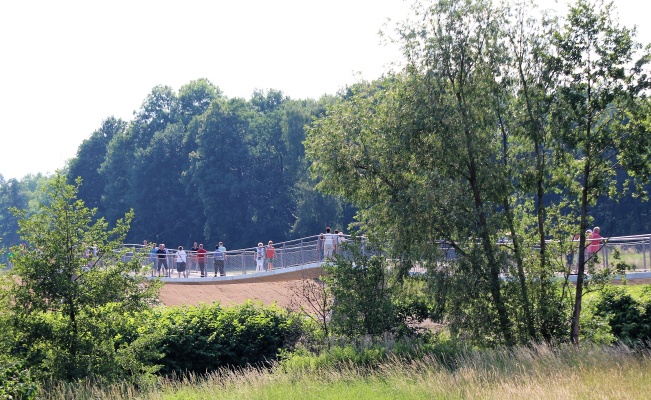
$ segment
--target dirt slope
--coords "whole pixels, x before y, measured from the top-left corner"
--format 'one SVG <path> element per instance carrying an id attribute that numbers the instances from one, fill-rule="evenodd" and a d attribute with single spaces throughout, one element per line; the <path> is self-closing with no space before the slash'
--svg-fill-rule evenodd
<path id="1" fill-rule="evenodd" d="M 197 305 L 203 303 L 209 304 L 217 301 L 224 305 L 240 304 L 248 300 L 259 301 L 268 306 L 275 302 L 282 307 L 290 307 L 293 301 L 297 306 L 298 297 L 293 295 L 296 287 L 300 285 L 301 279 L 310 279 L 318 276 L 322 273 L 320 268 L 308 271 L 299 271 L 292 273 L 275 275 L 266 279 L 262 278 L 241 283 L 193 284 L 166 284 L 161 288 L 160 299 L 163 304 L 171 306 L 182 305 Z"/>

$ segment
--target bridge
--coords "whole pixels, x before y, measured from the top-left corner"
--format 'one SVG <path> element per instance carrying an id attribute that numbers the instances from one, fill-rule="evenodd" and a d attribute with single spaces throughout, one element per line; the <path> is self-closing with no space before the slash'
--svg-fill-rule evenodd
<path id="1" fill-rule="evenodd" d="M 271 265 L 264 261 L 264 271 L 256 271 L 256 247 L 231 250 L 224 252 L 224 268 L 225 276 L 215 276 L 215 258 L 213 249 L 207 249 L 204 260 L 206 276 L 200 277 L 200 259 L 194 252 L 188 251 L 187 262 L 188 276 L 180 275 L 176 270 L 176 249 L 168 249 L 166 260 L 171 271 L 169 275 L 159 277 L 167 284 L 215 285 L 244 283 L 285 281 L 299 279 L 303 276 L 317 276 L 325 261 L 323 251 L 323 242 L 319 235 L 273 244 L 275 252 Z M 602 266 L 609 267 L 613 265 L 615 251 L 619 252 L 620 260 L 635 268 L 626 272 L 625 279 L 642 282 L 651 281 L 651 234 L 614 237 L 607 237 L 598 254 Z M 150 248 L 145 249 L 143 245 L 125 244 L 131 251 L 124 256 L 126 260 L 135 256 L 141 258 L 141 263 L 149 269 L 148 274 L 152 279 L 157 275 L 155 267 L 157 263 L 156 256 L 149 253 Z M 448 246 L 441 244 L 447 258 L 456 258 L 454 251 Z M 565 263 L 563 255 L 559 255 L 559 262 Z M 576 275 L 570 275 L 570 281 L 576 281 Z M 615 276 L 614 281 L 622 280 L 622 276 Z M 350 236 L 343 236 L 343 241 L 350 240 Z M 413 272 L 425 272 L 417 270 Z"/>
<path id="2" fill-rule="evenodd" d="M 273 244 L 274 256 L 270 264 L 265 258 L 263 265 L 263 271 L 257 271 L 256 252 L 256 247 L 225 251 L 223 257 L 225 276 L 220 276 L 216 267 L 214 250 L 208 248 L 203 260 L 206 276 L 202 278 L 200 273 L 201 257 L 196 252 L 186 251 L 188 276 L 178 273 L 176 269 L 177 249 L 168 249 L 166 261 L 171 270 L 169 276 L 161 276 L 160 279 L 168 284 L 191 284 L 204 285 L 231 284 L 247 282 L 264 282 L 283 281 L 299 279 L 303 276 L 312 276 L 320 271 L 325 261 L 323 250 L 323 242 L 319 235 Z M 152 248 L 145 249 L 143 245 L 125 244 L 125 247 L 135 249 L 122 257 L 126 261 L 135 256 L 141 258 L 141 263 L 149 269 L 148 274 L 152 279 L 158 276 L 157 268 L 158 260 L 155 254 L 148 253 Z M 350 240 L 349 236 L 343 235 L 342 240 Z"/>

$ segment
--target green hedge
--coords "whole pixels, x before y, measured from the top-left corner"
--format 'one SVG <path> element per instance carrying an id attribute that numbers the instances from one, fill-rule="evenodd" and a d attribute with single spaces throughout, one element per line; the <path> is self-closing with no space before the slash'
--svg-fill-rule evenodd
<path id="1" fill-rule="evenodd" d="M 149 314 L 147 322 L 152 333 L 157 333 L 158 347 L 163 356 L 159 362 L 162 366 L 161 372 L 164 374 L 189 372 L 202 373 L 213 371 L 222 367 L 236 367 L 250 365 L 264 365 L 276 359 L 281 349 L 290 349 L 302 334 L 302 322 L 299 317 L 275 306 L 266 307 L 248 302 L 240 306 L 224 307 L 219 304 L 156 309 Z"/>
<path id="2" fill-rule="evenodd" d="M 651 286 L 647 286 L 642 290 L 640 295 L 636 296 L 632 295 L 630 290 L 620 287 L 610 287 L 601 292 L 593 305 L 593 315 L 599 319 L 606 321 L 610 328 L 610 332 L 616 340 L 627 342 L 648 342 L 651 338 Z"/>
<path id="3" fill-rule="evenodd" d="M 2 363 L 0 366 L 0 399 L 28 400 L 36 398 L 38 388 L 37 384 L 33 381 L 28 369 L 24 367 L 21 363 Z"/>

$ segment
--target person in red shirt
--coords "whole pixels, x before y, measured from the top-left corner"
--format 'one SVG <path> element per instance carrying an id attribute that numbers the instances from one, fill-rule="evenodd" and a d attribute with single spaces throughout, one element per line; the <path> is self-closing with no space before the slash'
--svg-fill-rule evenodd
<path id="1" fill-rule="evenodd" d="M 197 251 L 197 259 L 199 266 L 200 271 L 200 275 L 201 277 L 205 277 L 206 276 L 205 265 L 205 256 L 207 252 L 208 251 L 204 249 L 203 244 L 199 244 L 199 248 Z"/>
<path id="2" fill-rule="evenodd" d="M 273 267 L 273 260 L 275 256 L 275 249 L 273 245 L 273 242 L 270 240 L 266 249 L 265 257 L 268 265 L 268 271 L 271 271 Z"/>
<path id="3" fill-rule="evenodd" d="M 600 234 L 600 228 L 598 227 L 594 227 L 592 233 L 590 240 L 590 243 L 587 250 L 591 257 L 595 255 L 600 249 L 602 240 L 603 238 Z"/>

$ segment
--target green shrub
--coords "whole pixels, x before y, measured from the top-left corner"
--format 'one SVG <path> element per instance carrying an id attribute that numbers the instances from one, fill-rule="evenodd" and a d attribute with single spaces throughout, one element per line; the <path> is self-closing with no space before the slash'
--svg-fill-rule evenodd
<path id="1" fill-rule="evenodd" d="M 33 381 L 30 373 L 28 369 L 24 367 L 22 363 L 8 363 L 0 365 L 0 399 L 25 400 L 36 398 L 38 388 L 37 384 Z"/>
<path id="2" fill-rule="evenodd" d="M 611 332 L 615 339 L 626 342 L 641 342 L 651 340 L 651 300 L 648 295 L 649 291 L 647 289 L 640 298 L 633 297 L 625 288 L 610 287 L 603 290 L 593 305 L 593 312 L 594 316 L 607 322 Z"/>
<path id="3" fill-rule="evenodd" d="M 204 373 L 216 370 L 222 367 L 237 367 L 249 365 L 268 365 L 277 358 L 281 349 L 291 349 L 302 333 L 302 322 L 297 316 L 275 306 L 264 307 L 248 302 L 242 305 L 230 307 L 224 307 L 219 304 L 160 309 L 151 314 L 154 330 L 161 333 L 159 348 L 164 355 L 160 361 L 163 374 L 178 373 Z"/>
<path id="4" fill-rule="evenodd" d="M 329 347 L 317 352 L 312 352 L 300 347 L 293 352 L 284 352 L 279 363 L 281 369 L 285 372 L 305 372 L 321 370 L 330 368 L 337 369 L 351 366 L 363 369 L 373 369 L 392 359 L 409 360 L 420 360 L 427 357 L 438 360 L 439 365 L 451 366 L 452 360 L 456 360 L 458 356 L 468 349 L 443 334 L 415 338 L 403 337 L 398 340 L 388 335 L 381 337 L 370 337 L 342 338 Z"/>

